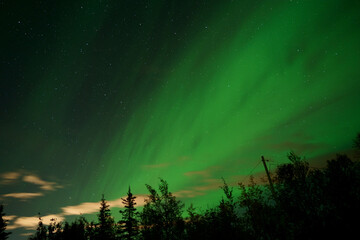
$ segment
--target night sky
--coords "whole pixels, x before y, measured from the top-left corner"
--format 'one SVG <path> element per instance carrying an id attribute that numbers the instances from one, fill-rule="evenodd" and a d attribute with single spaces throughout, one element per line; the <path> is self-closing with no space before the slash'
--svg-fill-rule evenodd
<path id="1" fill-rule="evenodd" d="M 18 234 L 25 234 L 36 228 L 38 212 L 46 221 L 52 217 L 70 220 L 80 213 L 95 215 L 102 192 L 112 207 L 121 207 L 119 199 L 125 195 L 129 185 L 138 197 L 138 205 L 143 204 L 146 183 L 156 187 L 161 177 L 168 181 L 171 191 L 182 200 L 204 209 L 221 199 L 219 188 L 222 176 L 230 183 L 246 180 L 249 174 L 263 174 L 263 168 L 259 163 L 261 154 L 270 160 L 270 169 L 274 170 L 277 164 L 286 162 L 286 153 L 293 150 L 315 164 L 322 164 L 320 159 L 349 151 L 356 133 L 360 131 L 360 2 L 347 0 L 305 1 L 216 0 L 148 1 L 101 0 L 75 1 L 20 1 L 0 0 L 0 200 L 10 221 L 11 239 L 21 239 Z M 117 216 L 117 208 L 112 213 Z"/>

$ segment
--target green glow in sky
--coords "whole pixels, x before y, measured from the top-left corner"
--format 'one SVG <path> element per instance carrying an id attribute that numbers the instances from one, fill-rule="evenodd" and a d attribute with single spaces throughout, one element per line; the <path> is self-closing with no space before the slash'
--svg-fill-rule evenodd
<path id="1" fill-rule="evenodd" d="M 243 180 L 259 161 L 261 154 L 278 163 L 286 162 L 286 152 L 292 149 L 311 160 L 324 155 L 347 151 L 351 148 L 351 141 L 360 128 L 359 102 L 360 70 L 360 26 L 359 3 L 352 1 L 325 1 L 213 1 L 173 1 L 128 2 L 124 1 L 85 1 L 59 6 L 36 4 L 23 9 L 33 9 L 27 12 L 9 5 L 5 28 L 9 35 L 0 42 L 5 46 L 1 60 L 8 65 L 2 67 L 1 100 L 6 103 L 2 106 L 0 160 L 4 161 L 0 173 L 11 172 L 32 173 L 64 186 L 60 189 L 27 201 L 32 207 L 25 206 L 15 210 L 9 205 L 9 213 L 33 216 L 39 211 L 47 214 L 61 212 L 61 207 L 99 200 L 102 193 L 110 200 L 124 196 L 130 183 L 135 194 L 146 194 L 145 183 L 157 185 L 159 176 L 167 180 L 172 191 L 186 201 L 200 205 L 219 201 L 213 198 L 213 190 L 218 189 L 219 179 L 223 177 L 231 182 Z M 1 194 L 15 191 L 9 184 Z M 38 9 L 47 9 L 36 15 Z M 18 185 L 16 191 L 25 191 Z M 263 171 L 260 166 L 254 173 Z"/>
<path id="2" fill-rule="evenodd" d="M 272 9 L 270 5 L 265 5 L 253 12 L 237 29 L 230 33 L 231 37 L 223 46 L 216 40 L 228 32 L 223 31 L 230 22 L 220 22 L 219 17 L 228 13 L 235 15 L 240 9 L 229 7 L 212 20 L 202 33 L 197 36 L 184 49 L 174 64 L 170 66 L 172 70 L 163 77 L 162 84 L 143 100 L 132 114 L 129 122 L 123 126 L 119 126 L 120 134 L 116 135 L 102 158 L 105 163 L 101 181 L 94 185 L 104 187 L 110 182 L 115 182 L 120 177 L 130 182 L 155 182 L 157 177 L 161 176 L 169 180 L 175 189 L 182 189 L 194 185 L 193 178 L 184 176 L 187 172 L 208 170 L 214 167 L 224 168 L 222 174 L 246 175 L 253 164 L 258 161 L 261 154 L 275 156 L 296 146 L 296 143 L 312 146 L 308 154 L 322 154 L 334 147 L 337 152 L 349 147 L 350 138 L 359 126 L 359 116 L 353 115 L 354 107 L 350 102 L 357 103 L 360 98 L 357 94 L 358 79 L 359 47 L 356 43 L 359 38 L 359 32 L 353 32 L 353 20 L 359 20 L 354 9 L 349 11 L 349 15 L 336 16 L 336 21 L 329 22 L 336 10 L 339 3 L 328 4 L 327 9 L 320 3 L 316 4 L 309 2 L 305 4 L 287 3 Z M 114 189 L 121 189 L 122 180 L 114 184 Z M 127 172 L 138 172 L 129 177 Z M 154 168 L 144 167 L 144 165 L 154 165 Z M 222 176 L 215 173 L 213 177 L 218 178 Z"/>

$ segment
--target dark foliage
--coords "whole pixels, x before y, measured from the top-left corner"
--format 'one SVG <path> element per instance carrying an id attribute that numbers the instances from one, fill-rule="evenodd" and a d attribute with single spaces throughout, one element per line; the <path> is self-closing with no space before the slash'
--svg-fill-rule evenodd
<path id="1" fill-rule="evenodd" d="M 124 239 L 128 240 L 132 240 L 137 238 L 138 234 L 138 214 L 135 207 L 136 203 L 135 201 L 136 197 L 133 195 L 129 186 L 127 197 L 122 199 L 124 206 L 124 210 L 120 210 L 121 216 L 122 214 L 122 220 L 118 223 L 121 227 L 119 232 L 121 237 Z"/>
<path id="2" fill-rule="evenodd" d="M 54 239 L 66 239 L 73 240 L 77 239 L 82 240 L 88 239 L 88 233 L 86 230 L 88 224 L 85 218 L 84 217 L 80 217 L 80 218 L 71 223 L 71 224 L 66 222 L 63 229 L 63 232 L 61 232 L 61 227 L 56 229 L 58 230 L 54 234 L 58 237 Z M 49 230 L 49 234 L 50 236 L 50 232 Z M 60 234 L 55 234 L 58 233 Z"/>
<path id="3" fill-rule="evenodd" d="M 7 220 L 6 220 L 2 217 L 6 215 L 5 214 L 3 211 L 3 206 L 4 205 L 0 204 L 0 240 L 4 240 L 8 238 L 8 236 L 12 233 L 10 232 L 6 232 L 7 222 Z"/>
<path id="4" fill-rule="evenodd" d="M 48 236 L 49 235 L 51 236 L 53 233 L 48 234 L 48 230 L 44 224 L 43 225 L 42 219 L 39 215 L 39 221 L 37 229 L 35 235 L 29 238 L 31 240 L 38 240 L 49 239 Z"/>
<path id="5" fill-rule="evenodd" d="M 175 196 L 168 190 L 168 185 L 166 181 L 160 178 L 160 183 L 159 188 L 160 194 L 153 188 L 149 185 L 145 185 L 150 193 L 142 212 L 140 215 L 142 227 L 142 238 L 147 240 L 148 239 L 161 240 L 180 239 L 184 239 L 184 221 L 182 217 L 183 210 L 184 204 L 177 200 Z"/>
<path id="6" fill-rule="evenodd" d="M 100 210 L 98 216 L 98 223 L 97 230 L 95 236 L 96 240 L 111 240 L 115 239 L 115 222 L 112 216 L 111 215 L 110 207 L 102 194 L 102 198 L 100 204 L 101 205 Z"/>

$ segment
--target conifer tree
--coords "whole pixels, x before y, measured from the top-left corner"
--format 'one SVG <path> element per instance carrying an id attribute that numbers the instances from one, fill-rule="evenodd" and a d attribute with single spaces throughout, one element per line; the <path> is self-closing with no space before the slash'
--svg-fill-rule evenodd
<path id="1" fill-rule="evenodd" d="M 123 227 L 122 234 L 125 239 L 130 240 L 136 239 L 136 237 L 138 234 L 138 224 L 136 208 L 135 207 L 136 203 L 135 201 L 136 197 L 133 195 L 129 186 L 128 192 L 126 198 L 122 198 L 122 201 L 124 205 L 125 210 L 119 210 L 122 215 L 122 219 L 119 223 L 124 226 Z"/>
<path id="2" fill-rule="evenodd" d="M 3 215 L 4 217 L 5 213 L 3 213 L 3 205 L 0 205 L 0 240 L 4 240 L 8 238 L 8 234 L 9 235 L 12 233 L 10 232 L 5 232 L 7 224 L 7 220 L 3 219 Z"/>
<path id="3" fill-rule="evenodd" d="M 91 222 L 87 224 L 85 228 L 86 232 L 86 235 L 89 240 L 93 240 L 96 239 L 96 232 L 97 228 L 96 230 L 97 225 L 92 220 Z"/>
<path id="4" fill-rule="evenodd" d="M 114 220 L 112 216 L 111 217 L 111 212 L 108 204 L 104 197 L 104 195 L 102 195 L 100 210 L 98 216 L 99 225 L 97 230 L 97 235 L 96 239 L 106 240 L 110 240 L 115 239 Z"/>

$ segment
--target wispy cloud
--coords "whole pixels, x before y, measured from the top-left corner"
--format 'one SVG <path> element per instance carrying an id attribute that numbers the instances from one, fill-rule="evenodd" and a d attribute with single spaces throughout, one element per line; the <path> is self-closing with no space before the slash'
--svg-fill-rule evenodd
<path id="1" fill-rule="evenodd" d="M 4 220 L 11 221 L 17 217 L 16 215 L 4 215 L 3 218 Z"/>
<path id="2" fill-rule="evenodd" d="M 218 189 L 223 185 L 223 183 L 221 179 L 204 179 L 203 183 L 202 185 L 194 186 L 193 189 L 199 191 L 206 191 Z"/>
<path id="3" fill-rule="evenodd" d="M 6 173 L 0 174 L 1 181 L 0 182 L 2 184 L 9 184 L 14 182 L 22 175 L 18 172 L 8 172 Z"/>
<path id="4" fill-rule="evenodd" d="M 222 179 L 213 177 L 212 174 L 215 171 L 220 168 L 216 167 L 212 167 L 207 169 L 198 171 L 192 171 L 184 173 L 185 176 L 190 177 L 199 177 L 198 184 L 178 191 L 174 193 L 175 196 L 181 198 L 193 198 L 199 196 L 206 195 L 210 191 L 219 190 L 224 184 Z M 240 181 L 246 184 L 250 183 L 249 182 L 249 176 L 245 175 L 234 175 L 227 178 L 226 180 L 227 186 L 236 187 Z M 264 174 L 263 172 L 256 173 L 254 176 L 257 181 L 260 181 Z"/>
<path id="5" fill-rule="evenodd" d="M 41 178 L 36 175 L 26 175 L 23 177 L 23 181 L 26 182 L 31 183 L 37 185 L 39 185 L 41 189 L 46 190 L 54 190 L 58 188 L 62 188 L 63 187 L 54 182 L 50 182 L 42 180 Z"/>
<path id="6" fill-rule="evenodd" d="M 192 190 L 181 190 L 176 192 L 175 191 L 174 196 L 181 198 L 193 198 L 197 196 L 201 196 L 206 194 L 206 193 L 202 191 Z"/>
<path id="7" fill-rule="evenodd" d="M 27 232 L 29 233 L 22 233 L 19 235 L 23 236 L 27 236 L 25 237 L 31 236 L 34 234 L 31 232 Z"/>
<path id="8" fill-rule="evenodd" d="M 95 213 L 99 211 L 100 206 L 99 202 L 84 202 L 82 203 L 77 205 L 69 206 L 62 207 L 62 214 L 65 215 L 71 215 L 90 214 Z M 122 208 L 124 205 L 121 198 L 118 198 L 114 200 L 108 201 L 108 205 L 109 204 L 111 208 L 114 207 Z M 136 206 L 139 207 L 144 205 L 144 201 L 147 196 L 145 195 L 136 195 L 136 200 L 135 198 Z M 121 197 L 124 198 L 127 196 L 123 196 L 125 197 Z"/>
<path id="9" fill-rule="evenodd" d="M 204 170 L 200 171 L 193 171 L 185 172 L 184 175 L 186 176 L 190 176 L 188 177 L 194 176 L 209 177 L 211 175 L 211 171 L 209 170 Z"/>
<path id="10" fill-rule="evenodd" d="M 214 166 L 210 166 L 204 169 L 192 171 L 185 172 L 184 175 L 188 177 L 200 177 L 204 179 L 210 178 L 212 176 L 220 170 L 223 168 L 221 167 L 216 165 Z"/>
<path id="11" fill-rule="evenodd" d="M 33 184 L 39 186 L 40 189 L 46 191 L 53 191 L 57 189 L 62 188 L 62 186 L 55 182 L 45 181 L 35 174 L 27 173 L 23 170 L 19 170 L 19 171 L 8 172 L 0 174 L 0 184 L 5 185 L 15 184 L 23 182 Z M 1 195 L 0 197 L 3 198 L 5 197 L 10 198 L 14 198 L 19 199 L 24 201 L 33 198 L 41 196 L 45 195 L 44 194 L 43 192 L 12 192 L 14 193 L 9 193 Z"/>
<path id="12" fill-rule="evenodd" d="M 125 198 L 128 196 L 124 196 L 122 197 L 108 202 L 111 208 L 112 207 L 116 207 L 123 208 L 124 206 L 124 205 L 121 198 Z M 146 195 L 135 195 L 136 197 L 135 201 L 136 205 L 136 207 L 144 206 L 145 202 L 145 199 L 149 197 Z"/>
<path id="13" fill-rule="evenodd" d="M 26 173 L 26 172 L 22 170 L 18 170 L 20 171 L 7 172 L 0 174 L 0 184 L 9 184 L 14 183 L 20 181 L 37 185 L 43 190 L 47 190 L 47 191 L 52 190 L 59 189 L 57 188 L 62 188 L 62 186 L 55 182 L 46 181 L 42 179 L 38 176 L 34 174 L 30 173 Z"/>
<path id="14" fill-rule="evenodd" d="M 99 207 L 99 203 L 97 202 L 85 202 L 80 204 L 72 206 L 68 206 L 61 208 L 64 215 L 72 215 L 89 214 L 94 213 L 98 211 Z"/>
<path id="15" fill-rule="evenodd" d="M 36 197 L 43 196 L 44 194 L 40 192 L 36 192 L 38 193 L 12 193 L 4 194 L 1 196 L 5 197 L 18 198 L 16 199 L 26 200 Z"/>
<path id="16" fill-rule="evenodd" d="M 51 221 L 51 219 L 55 219 L 56 222 L 64 221 L 66 216 L 73 215 L 90 214 L 97 213 L 100 208 L 100 202 L 84 202 L 77 205 L 70 206 L 66 206 L 61 208 L 61 212 L 57 214 L 52 214 L 45 216 L 41 217 L 43 224 L 48 225 Z M 29 216 L 31 217 L 23 216 L 9 215 L 4 218 L 9 221 L 9 223 L 6 229 L 11 230 L 21 228 L 28 230 L 35 230 L 39 222 L 39 216 Z M 25 200 L 33 197 L 42 196 L 42 193 L 10 193 L 2 196 L 17 198 Z M 125 207 L 121 200 L 127 196 L 125 196 L 114 200 L 107 201 L 111 208 L 116 207 L 120 208 Z M 135 201 L 137 207 L 144 206 L 147 195 L 136 195 L 136 199 Z"/>
<path id="17" fill-rule="evenodd" d="M 24 228 L 28 230 L 34 230 L 38 224 L 39 222 L 39 217 L 37 216 L 33 216 L 29 217 L 19 217 L 14 220 L 13 223 L 9 224 L 7 227 L 8 230 L 11 230 L 19 228 Z M 62 215 L 50 214 L 52 215 L 42 216 L 41 218 L 43 223 L 47 225 L 50 224 L 51 220 L 54 219 L 58 222 L 64 220 L 64 218 Z"/>

